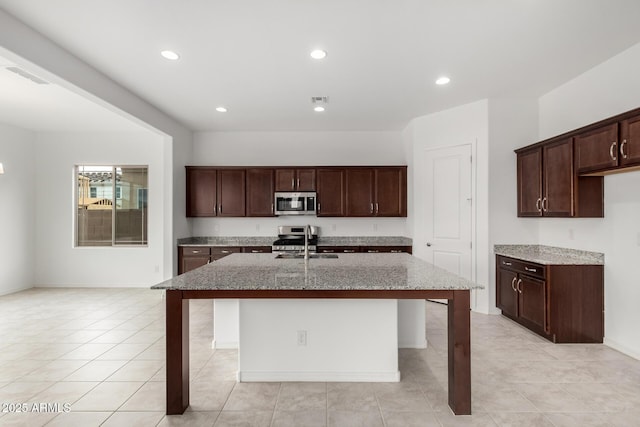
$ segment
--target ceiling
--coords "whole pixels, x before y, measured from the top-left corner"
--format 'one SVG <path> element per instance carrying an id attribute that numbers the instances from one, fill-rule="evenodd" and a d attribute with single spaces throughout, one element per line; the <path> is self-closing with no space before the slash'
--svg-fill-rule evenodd
<path id="1" fill-rule="evenodd" d="M 84 0 L 0 0 L 0 7 L 32 27 L 193 130 L 402 130 L 412 118 L 488 97 L 517 96 L 539 96 L 640 41 L 640 0 L 385 0 L 248 0 L 234 1 L 190 0 L 186 2 L 167 0 L 88 1 Z M 311 96 L 329 96 L 325 113 L 312 112 Z M 181 54 L 179 61 L 167 61 L 158 53 L 168 48 Z M 318 47 L 329 53 L 323 61 L 312 60 L 308 53 Z M 439 87 L 433 83 L 441 74 L 451 77 L 451 84 Z M 214 111 L 219 104 L 228 108 L 227 114 Z M 0 105 L 1 118 L 8 112 Z M 8 77 L 0 73 L 0 84 Z"/>

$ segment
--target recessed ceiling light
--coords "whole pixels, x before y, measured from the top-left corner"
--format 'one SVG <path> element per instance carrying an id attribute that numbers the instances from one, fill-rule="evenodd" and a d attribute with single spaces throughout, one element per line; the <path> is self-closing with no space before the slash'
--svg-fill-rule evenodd
<path id="1" fill-rule="evenodd" d="M 315 108 L 314 106 L 314 111 L 317 112 L 324 112 L 325 110 L 326 109 L 322 106 L 316 106 Z"/>
<path id="2" fill-rule="evenodd" d="M 327 52 L 323 50 L 317 49 L 315 50 L 313 50 L 310 54 L 311 57 L 315 59 L 322 59 L 326 57 L 327 56 Z"/>
<path id="3" fill-rule="evenodd" d="M 216 107 L 216 111 L 217 111 L 222 113 L 227 112 L 227 108 L 226 108 L 222 106 L 218 106 L 220 107 Z"/>
<path id="4" fill-rule="evenodd" d="M 171 60 L 177 60 L 181 57 L 175 52 L 170 50 L 165 50 L 161 52 L 161 55 L 165 58 Z"/>
<path id="5" fill-rule="evenodd" d="M 435 83 L 438 85 L 445 85 L 449 83 L 450 82 L 450 78 L 446 77 L 447 76 L 442 76 L 437 79 Z"/>

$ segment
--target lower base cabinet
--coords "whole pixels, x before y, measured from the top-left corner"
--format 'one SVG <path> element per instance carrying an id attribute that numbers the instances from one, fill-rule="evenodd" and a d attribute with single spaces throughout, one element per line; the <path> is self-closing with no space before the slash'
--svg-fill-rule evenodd
<path id="1" fill-rule="evenodd" d="M 211 246 L 212 247 L 199 246 L 195 247 L 189 246 L 178 246 L 178 274 L 182 274 L 220 259 L 233 253 L 262 253 L 271 252 L 271 246 L 243 247 Z"/>
<path id="2" fill-rule="evenodd" d="M 602 343 L 604 332 L 604 270 L 602 265 L 543 265 L 497 255 L 496 260 L 496 305 L 502 310 L 502 314 L 555 343 Z"/>

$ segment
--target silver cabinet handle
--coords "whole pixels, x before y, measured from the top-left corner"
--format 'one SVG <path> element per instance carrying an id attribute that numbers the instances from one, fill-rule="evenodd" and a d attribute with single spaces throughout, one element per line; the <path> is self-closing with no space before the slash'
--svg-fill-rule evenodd
<path id="1" fill-rule="evenodd" d="M 507 266 L 511 266 L 513 264 L 510 262 L 502 261 L 502 264 Z"/>
<path id="2" fill-rule="evenodd" d="M 202 252 L 199 250 L 193 250 L 192 253 L 195 254 Z"/>
<path id="3" fill-rule="evenodd" d="M 515 288 L 516 280 L 517 278 L 515 277 L 512 279 L 511 286 L 514 292 L 516 292 L 516 286 Z"/>
<path id="4" fill-rule="evenodd" d="M 524 266 L 526 267 L 524 267 L 526 271 L 531 272 L 537 272 L 537 269 L 535 268 L 531 268 Z"/>
<path id="5" fill-rule="evenodd" d="M 379 253 L 379 250 L 371 250 L 371 249 L 366 252 L 370 253 Z"/>
<path id="6" fill-rule="evenodd" d="M 253 249 L 255 250 L 251 250 L 251 253 L 262 253 L 262 252 L 261 250 L 257 250 Z"/>
<path id="7" fill-rule="evenodd" d="M 295 180 L 296 179 L 292 178 L 292 182 L 291 189 L 294 190 L 295 190 Z"/>
<path id="8" fill-rule="evenodd" d="M 541 207 L 541 198 L 538 198 L 536 201 L 536 209 L 540 212 L 542 208 Z"/>
<path id="9" fill-rule="evenodd" d="M 375 207 L 376 205 L 376 214 L 379 213 L 379 205 L 376 201 Z"/>
<path id="10" fill-rule="evenodd" d="M 373 215 L 374 211 L 374 205 L 372 202 L 370 205 L 370 213 L 372 213 Z"/>
<path id="11" fill-rule="evenodd" d="M 297 181 L 297 187 L 299 190 L 300 186 L 300 178 L 298 178 Z"/>
<path id="12" fill-rule="evenodd" d="M 230 251 L 228 250 L 222 250 L 221 253 L 226 254 L 230 253 Z"/>
<path id="13" fill-rule="evenodd" d="M 219 204 L 218 209 L 219 214 L 222 214 L 222 206 L 223 205 Z"/>
<path id="14" fill-rule="evenodd" d="M 217 210 L 217 205 L 214 201 L 214 216 L 218 215 L 217 214 L 218 208 Z"/>
<path id="15" fill-rule="evenodd" d="M 627 154 L 624 151 L 626 143 L 627 145 L 627 140 L 625 139 L 621 142 L 620 147 L 620 153 L 623 159 L 625 159 L 627 158 Z"/>
<path id="16" fill-rule="evenodd" d="M 519 293 L 522 294 L 522 289 L 521 287 L 522 283 L 522 279 L 519 279 L 516 286 Z"/>
<path id="17" fill-rule="evenodd" d="M 345 248 L 344 253 L 354 253 L 357 251 L 350 249 L 346 249 Z"/>
<path id="18" fill-rule="evenodd" d="M 210 264 L 211 262 L 210 258 L 207 262 L 207 264 Z"/>
<path id="19" fill-rule="evenodd" d="M 271 212 L 273 215 L 274 211 L 274 203 L 271 203 Z"/>
<path id="20" fill-rule="evenodd" d="M 394 253 L 401 253 L 404 251 L 398 250 L 392 250 L 389 252 Z"/>
<path id="21" fill-rule="evenodd" d="M 319 213 L 321 209 L 321 205 L 320 202 L 318 202 L 317 206 L 317 210 Z"/>
<path id="22" fill-rule="evenodd" d="M 323 249 L 322 252 L 325 253 L 331 253 L 336 252 L 332 249 Z"/>
<path id="23" fill-rule="evenodd" d="M 543 197 L 541 205 L 542 205 L 542 210 L 546 212 L 548 209 L 548 201 L 547 197 Z"/>
<path id="24" fill-rule="evenodd" d="M 614 151 L 616 149 L 617 145 L 617 141 L 615 141 L 611 143 L 610 150 L 610 156 L 613 161 L 615 161 L 617 160 L 617 156 Z"/>

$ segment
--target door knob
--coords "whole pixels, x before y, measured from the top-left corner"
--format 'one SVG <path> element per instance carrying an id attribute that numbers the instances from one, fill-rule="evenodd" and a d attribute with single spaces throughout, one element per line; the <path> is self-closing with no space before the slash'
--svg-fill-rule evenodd
<path id="1" fill-rule="evenodd" d="M 426 245 L 427 247 L 431 247 L 433 245 L 429 242 L 427 242 Z"/>

